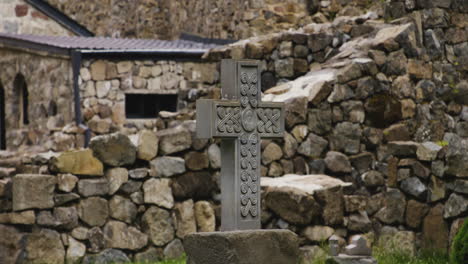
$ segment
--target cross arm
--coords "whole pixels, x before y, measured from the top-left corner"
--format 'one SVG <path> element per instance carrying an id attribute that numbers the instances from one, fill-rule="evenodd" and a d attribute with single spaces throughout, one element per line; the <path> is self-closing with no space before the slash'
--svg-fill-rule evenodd
<path id="1" fill-rule="evenodd" d="M 240 103 L 236 101 L 226 100 L 221 100 L 199 99 L 196 104 L 196 121 L 197 119 L 196 133 L 198 138 L 207 139 L 214 138 L 237 137 L 241 134 L 242 130 L 241 119 L 241 110 Z"/>
<path id="2" fill-rule="evenodd" d="M 257 130 L 261 138 L 280 138 L 284 136 L 285 116 L 284 103 L 270 102 L 261 102 L 258 108 L 256 109 L 258 121 L 257 124 Z"/>

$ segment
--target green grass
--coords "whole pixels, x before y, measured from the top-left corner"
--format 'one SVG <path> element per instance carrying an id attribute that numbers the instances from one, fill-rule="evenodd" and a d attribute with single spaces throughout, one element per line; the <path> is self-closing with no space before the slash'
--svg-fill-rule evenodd
<path id="1" fill-rule="evenodd" d="M 186 258 L 185 256 L 178 259 L 171 259 L 155 262 L 146 262 L 130 263 L 133 264 L 186 264 Z"/>
<path id="2" fill-rule="evenodd" d="M 403 252 L 394 251 L 390 251 L 383 249 L 374 249 L 373 255 L 377 260 L 379 264 L 397 264 L 401 263 L 408 264 L 449 264 L 449 259 L 447 254 L 440 253 L 436 252 L 419 252 L 416 256 L 412 256 Z"/>

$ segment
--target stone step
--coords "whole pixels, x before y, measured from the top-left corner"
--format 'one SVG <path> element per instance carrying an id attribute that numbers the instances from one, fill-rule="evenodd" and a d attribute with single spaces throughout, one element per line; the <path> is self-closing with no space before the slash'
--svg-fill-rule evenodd
<path id="1" fill-rule="evenodd" d="M 335 178 L 325 175 L 301 175 L 290 174 L 275 178 L 267 177 L 261 177 L 261 187 L 267 189 L 293 189 L 304 192 L 311 195 L 318 191 L 336 188 L 339 186 L 343 187 L 347 187 L 352 185 L 352 183 L 347 183 Z"/>

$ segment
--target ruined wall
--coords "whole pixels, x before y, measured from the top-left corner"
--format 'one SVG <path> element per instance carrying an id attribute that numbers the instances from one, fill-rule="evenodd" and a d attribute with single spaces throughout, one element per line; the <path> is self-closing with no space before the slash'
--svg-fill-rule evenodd
<path id="1" fill-rule="evenodd" d="M 411 15 L 398 20 L 376 21 L 373 14 L 352 18 L 341 18 L 332 23 L 306 26 L 300 31 L 251 39 L 211 52 L 206 58 L 254 58 L 262 61 L 264 84 L 271 80 L 265 88 L 264 100 L 285 102 L 287 132 L 282 140 L 262 141 L 262 176 L 276 177 L 289 173 L 300 174 L 326 174 L 353 184 L 344 188 L 334 188 L 312 194 L 290 189 L 263 188 L 262 228 L 287 228 L 299 234 L 303 251 L 314 251 L 319 244 L 334 234 L 342 238 L 342 244 L 354 234 L 365 234 L 375 246 L 379 242 L 414 254 L 418 248 L 447 250 L 453 237 L 468 214 L 468 124 L 467 44 L 464 2 L 450 1 L 450 6 L 437 1 L 439 7 L 403 9 Z M 8 239 L 0 239 L 0 248 L 9 248 L 7 262 L 13 262 L 17 257 L 40 260 L 50 257 L 59 262 L 84 258 L 91 262 L 111 256 L 116 260 L 139 260 L 178 256 L 181 252 L 181 240 L 188 232 L 211 231 L 219 227 L 219 174 L 220 162 L 218 141 L 195 139 L 194 112 L 188 111 L 175 115 L 165 114 L 150 131 L 123 130 L 130 138 L 115 135 L 99 137 L 90 145 L 92 150 L 60 154 L 52 153 L 20 158 L 5 157 L 0 165 L 16 169 L 0 171 L 0 227 Z M 215 98 L 219 87 L 207 85 L 205 91 L 190 99 Z M 139 76 L 146 62 L 131 64 L 131 76 Z M 158 62 L 148 62 L 148 68 L 158 66 Z M 35 188 L 28 185 L 30 181 L 44 188 Z M 39 250 L 48 251 L 47 256 L 39 254 Z M 27 248 L 20 243 L 26 237 Z M 33 172 L 34 176 L 16 175 Z M 76 159 L 84 162 L 70 164 Z"/>
<path id="2" fill-rule="evenodd" d="M 75 146 L 76 137 L 60 133 L 63 128 L 74 120 L 73 99 L 73 92 L 71 82 L 71 68 L 70 59 L 48 56 L 3 48 L 0 51 L 0 81 L 5 89 L 6 135 L 7 149 L 12 151 L 33 150 L 37 151 L 50 149 L 55 150 L 63 150 Z M 28 110 L 29 124 L 25 124 L 20 120 L 22 109 L 20 109 L 21 93 L 14 85 L 17 75 L 22 75 L 25 80 L 28 92 Z M 63 146 L 57 146 L 57 142 L 62 142 Z"/>
<path id="3" fill-rule="evenodd" d="M 99 36 L 130 37 L 167 39 L 177 38 L 181 32 L 186 32 L 212 38 L 226 38 L 239 39 L 265 33 L 287 29 L 296 25 L 303 25 L 311 21 L 307 11 L 307 1 L 301 0 L 280 1 L 276 0 L 254 0 L 246 1 L 242 0 L 228 1 L 221 0 L 199 1 L 182 0 L 178 1 L 169 0 L 129 1 L 116 0 L 106 1 L 94 1 L 88 4 L 81 1 L 67 1 L 49 0 L 48 2 L 85 26 Z"/>
<path id="4" fill-rule="evenodd" d="M 0 32 L 20 34 L 50 35 L 69 36 L 75 35 L 73 33 L 66 29 L 55 21 L 51 19 L 22 0 L 4 0 L 0 2 Z"/>

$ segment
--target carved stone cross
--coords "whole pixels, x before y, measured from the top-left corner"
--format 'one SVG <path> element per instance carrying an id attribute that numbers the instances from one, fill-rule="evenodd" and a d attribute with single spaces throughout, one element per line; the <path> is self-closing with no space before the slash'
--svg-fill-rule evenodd
<path id="1" fill-rule="evenodd" d="M 284 127 L 284 103 L 261 102 L 260 68 L 257 61 L 243 60 L 239 61 L 231 60 L 222 60 L 221 67 L 222 100 L 198 100 L 196 105 L 197 111 L 197 137 L 202 138 L 221 138 L 221 186 L 222 208 L 221 231 L 256 229 L 261 229 L 260 214 L 261 210 L 260 203 L 260 161 L 261 155 L 260 142 L 261 138 L 278 138 L 283 137 Z"/>

